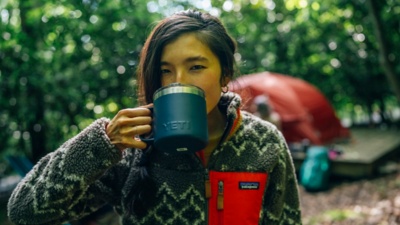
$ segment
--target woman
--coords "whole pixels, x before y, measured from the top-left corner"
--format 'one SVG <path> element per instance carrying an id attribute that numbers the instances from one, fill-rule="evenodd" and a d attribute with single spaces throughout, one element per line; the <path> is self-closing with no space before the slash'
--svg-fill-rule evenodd
<path id="1" fill-rule="evenodd" d="M 142 107 L 123 109 L 111 120 L 104 118 L 97 120 L 76 136 L 42 159 L 15 189 L 9 201 L 8 207 L 11 220 L 19 224 L 56 224 L 64 221 L 77 219 L 94 211 L 106 203 L 113 205 L 122 218 L 122 224 L 290 224 L 301 224 L 297 183 L 291 157 L 284 139 L 279 131 L 269 123 L 239 109 L 241 100 L 239 96 L 228 91 L 227 86 L 234 74 L 234 56 L 236 45 L 219 20 L 209 14 L 190 10 L 181 12 L 163 20 L 153 29 L 142 50 L 138 72 L 139 91 Z M 151 132 L 151 113 L 147 106 L 152 103 L 152 95 L 158 88 L 176 82 L 195 85 L 205 90 L 209 133 L 209 143 L 204 150 L 191 154 L 170 155 L 153 148 L 134 136 L 145 134 Z"/>

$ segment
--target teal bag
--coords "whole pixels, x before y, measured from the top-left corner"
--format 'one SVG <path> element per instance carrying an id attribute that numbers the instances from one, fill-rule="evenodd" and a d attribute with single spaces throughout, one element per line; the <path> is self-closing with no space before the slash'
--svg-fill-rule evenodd
<path id="1" fill-rule="evenodd" d="M 300 184 L 308 191 L 319 191 L 324 190 L 328 188 L 330 172 L 330 168 L 329 149 L 323 146 L 310 146 L 307 150 L 306 157 L 300 168 Z"/>

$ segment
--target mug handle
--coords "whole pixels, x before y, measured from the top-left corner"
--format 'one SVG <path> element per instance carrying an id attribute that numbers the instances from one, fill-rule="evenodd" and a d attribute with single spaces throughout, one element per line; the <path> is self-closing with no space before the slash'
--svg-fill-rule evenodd
<path id="1" fill-rule="evenodd" d="M 139 139 L 144 142 L 148 145 L 152 145 L 154 142 L 153 131 L 151 131 L 151 133 L 145 136 L 143 135 L 139 135 Z M 153 106 L 152 106 L 148 108 L 151 112 L 152 116 L 153 114 Z"/>
<path id="2" fill-rule="evenodd" d="M 139 139 L 147 144 L 153 145 L 152 144 L 154 143 L 154 136 L 153 138 L 152 133 L 150 137 L 144 137 L 141 135 L 139 135 Z"/>

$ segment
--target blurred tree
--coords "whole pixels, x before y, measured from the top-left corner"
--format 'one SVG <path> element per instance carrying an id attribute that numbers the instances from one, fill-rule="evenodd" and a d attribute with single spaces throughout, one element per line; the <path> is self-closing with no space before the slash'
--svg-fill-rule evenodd
<path id="1" fill-rule="evenodd" d="M 378 104 L 383 111 L 386 104 L 394 95 L 395 87 L 391 90 L 387 87 L 399 85 L 395 78 L 399 76 L 399 67 L 393 69 L 393 78 L 389 81 L 385 76 L 385 70 L 380 64 L 378 55 L 382 49 L 377 43 L 378 37 L 374 31 L 373 19 L 370 12 L 362 0 L 345 1 L 340 0 L 320 1 L 313 1 L 291 0 L 280 2 L 272 1 L 225 1 L 218 6 L 223 10 L 221 16 L 231 29 L 233 36 L 237 37 L 240 49 L 240 58 L 242 59 L 241 72 L 245 74 L 265 70 L 283 73 L 302 78 L 314 84 L 321 89 L 337 109 L 347 109 L 350 103 L 352 111 L 359 104 L 366 110 L 371 109 Z M 399 48 L 399 21 L 394 19 L 394 15 L 400 15 L 400 6 L 393 1 L 382 1 L 377 16 L 382 19 L 382 30 L 392 34 L 382 41 L 389 47 L 385 55 L 395 66 L 398 59 L 398 52 L 394 51 Z"/>
<path id="2" fill-rule="evenodd" d="M 149 24 L 160 17 L 160 14 L 148 14 L 145 1 L 114 1 L 110 2 L 98 1 L 16 1 L 10 0 L 1 11 L 2 15 L 2 24 L 1 28 L 2 37 L 0 58 L 1 58 L 1 119 L 0 126 L 3 131 L 0 136 L 2 143 L 1 151 L 19 151 L 30 156 L 36 161 L 50 150 L 54 149 L 61 143 L 88 125 L 93 119 L 114 114 L 118 109 L 136 105 L 133 76 L 139 52 L 146 35 Z"/>
<path id="3" fill-rule="evenodd" d="M 382 21 L 382 10 L 384 5 L 381 1 L 371 0 L 367 0 L 367 4 L 369 12 L 374 29 L 376 38 L 377 46 L 379 47 L 380 57 L 380 61 L 388 81 L 399 102 L 400 102 L 400 83 L 399 79 L 396 75 L 392 61 L 390 58 L 391 54 L 389 49 L 390 42 L 386 34 L 389 32 L 385 32 L 385 28 Z"/>

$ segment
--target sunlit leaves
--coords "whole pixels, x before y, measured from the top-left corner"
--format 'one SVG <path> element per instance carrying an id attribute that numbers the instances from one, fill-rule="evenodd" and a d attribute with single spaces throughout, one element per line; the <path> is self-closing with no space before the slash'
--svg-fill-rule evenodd
<path id="1" fill-rule="evenodd" d="M 295 9 L 302 9 L 307 7 L 308 5 L 308 1 L 306 0 L 288 0 L 283 2 L 285 2 L 285 4 L 286 8 L 290 11 L 294 10 Z"/>
<path id="2" fill-rule="evenodd" d="M 119 22 L 114 22 L 112 25 L 113 30 L 116 31 L 121 31 L 125 29 L 127 25 L 126 20 L 123 20 Z"/>

